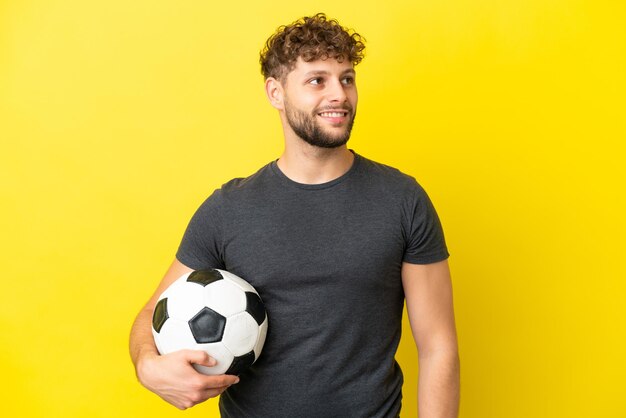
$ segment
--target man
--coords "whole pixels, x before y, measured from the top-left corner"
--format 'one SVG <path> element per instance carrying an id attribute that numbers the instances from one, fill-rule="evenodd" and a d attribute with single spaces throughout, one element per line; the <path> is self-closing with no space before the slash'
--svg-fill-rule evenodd
<path id="1" fill-rule="evenodd" d="M 437 215 L 424 190 L 410 177 L 390 167 L 373 162 L 346 148 L 358 104 L 354 67 L 363 58 L 363 39 L 320 14 L 281 27 L 268 41 L 261 55 L 267 98 L 279 112 L 286 144 L 282 156 L 246 179 L 235 179 L 218 189 L 201 205 L 189 224 L 174 261 L 150 301 L 139 314 L 131 331 L 130 350 L 140 383 L 182 410 L 220 394 L 220 412 L 226 417 L 397 417 L 401 406 L 403 375 L 394 357 L 400 338 L 403 303 L 405 299 L 419 358 L 419 417 L 457 417 L 459 390 L 459 367 L 446 244 Z M 270 324 L 264 350 L 257 362 L 240 376 L 207 376 L 197 373 L 191 364 L 215 365 L 215 360 L 200 351 L 184 351 L 159 356 L 151 337 L 150 322 L 157 297 L 174 279 L 192 270 L 212 267 L 228 270 L 250 281 L 264 299 Z"/>

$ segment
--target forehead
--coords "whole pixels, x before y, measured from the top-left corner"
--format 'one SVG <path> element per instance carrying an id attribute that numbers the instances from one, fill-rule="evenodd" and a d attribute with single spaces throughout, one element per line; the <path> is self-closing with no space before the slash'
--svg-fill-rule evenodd
<path id="1" fill-rule="evenodd" d="M 330 75 L 341 75 L 347 73 L 354 73 L 354 66 L 350 61 L 346 60 L 340 62 L 335 59 L 331 58 L 323 60 L 317 60 L 306 62 L 300 57 L 299 57 L 294 68 L 288 75 L 288 77 L 305 77 L 309 75 L 316 74 L 326 73 Z"/>

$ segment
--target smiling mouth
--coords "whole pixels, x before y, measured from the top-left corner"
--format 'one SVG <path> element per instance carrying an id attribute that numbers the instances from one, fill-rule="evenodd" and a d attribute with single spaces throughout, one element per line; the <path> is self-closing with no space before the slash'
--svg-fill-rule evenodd
<path id="1" fill-rule="evenodd" d="M 348 113 L 347 111 L 340 110 L 338 111 L 327 111 L 319 113 L 318 114 L 319 116 L 329 118 L 338 118 L 345 117 L 349 114 Z"/>

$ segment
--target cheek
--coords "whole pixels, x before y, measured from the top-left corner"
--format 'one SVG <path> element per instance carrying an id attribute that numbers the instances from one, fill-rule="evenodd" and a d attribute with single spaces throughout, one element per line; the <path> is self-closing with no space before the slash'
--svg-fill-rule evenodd
<path id="1" fill-rule="evenodd" d="M 356 88 L 349 92 L 348 95 L 350 103 L 352 103 L 353 106 L 356 107 L 358 100 L 358 94 Z"/>
<path id="2" fill-rule="evenodd" d="M 310 95 L 302 95 L 300 102 L 303 108 L 310 110 L 312 110 L 319 106 L 321 101 L 318 97 L 308 94 Z"/>
<path id="3" fill-rule="evenodd" d="M 296 92 L 295 94 L 289 96 L 289 104 L 294 107 L 300 110 L 306 112 L 311 111 L 319 106 L 319 100 L 315 97 L 302 93 L 299 96 Z"/>

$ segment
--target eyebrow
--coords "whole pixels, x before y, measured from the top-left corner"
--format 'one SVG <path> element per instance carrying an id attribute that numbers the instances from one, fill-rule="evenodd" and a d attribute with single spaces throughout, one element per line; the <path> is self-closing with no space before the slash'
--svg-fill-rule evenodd
<path id="1" fill-rule="evenodd" d="M 311 71 L 304 74 L 303 77 L 307 77 L 316 76 L 327 75 L 332 74 L 328 71 L 320 70 L 313 70 L 315 71 Z M 348 74 L 352 74 L 352 75 L 356 74 L 354 69 L 345 69 L 340 75 L 342 76 Z"/>

